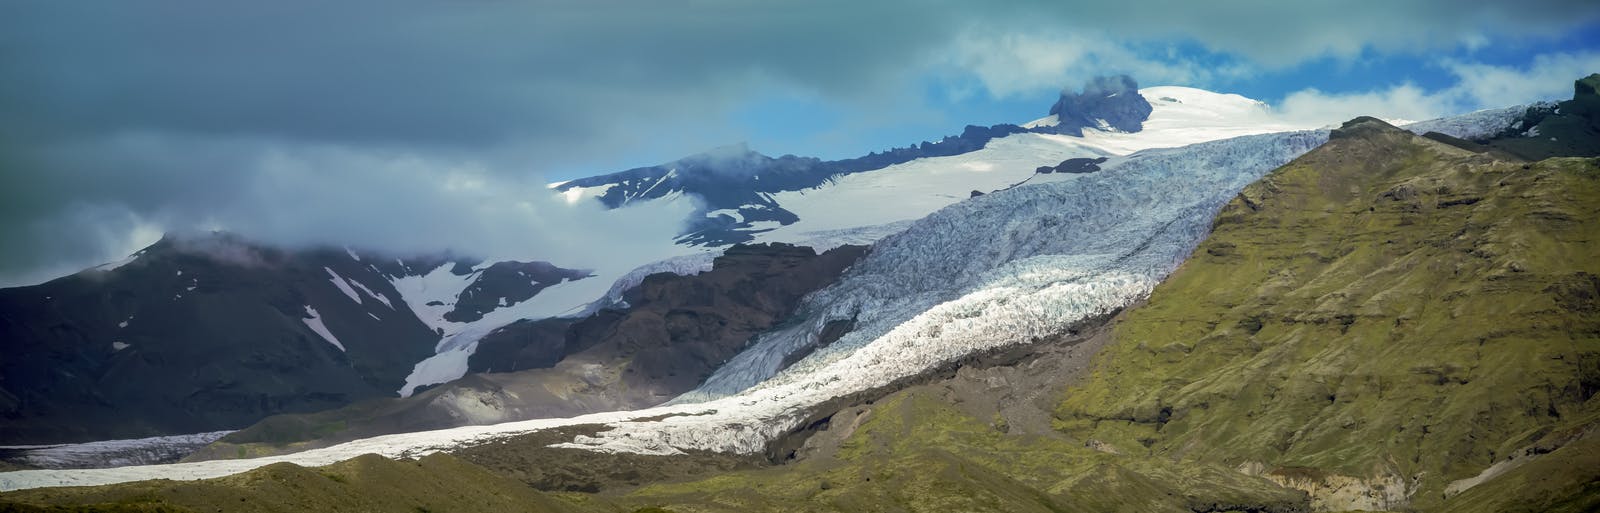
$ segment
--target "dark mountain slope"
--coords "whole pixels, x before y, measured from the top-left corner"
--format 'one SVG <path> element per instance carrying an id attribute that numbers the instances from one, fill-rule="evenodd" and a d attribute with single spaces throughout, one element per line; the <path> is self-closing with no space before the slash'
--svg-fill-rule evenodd
<path id="1" fill-rule="evenodd" d="M 447 256 L 406 260 L 365 258 L 344 249 L 281 250 L 254 245 L 228 234 L 186 238 L 166 238 L 119 266 L 106 265 L 36 286 L 0 289 L 0 438 L 9 443 L 59 443 L 239 429 L 274 413 L 322 411 L 365 399 L 393 396 L 417 362 L 431 355 L 440 336 L 417 318 L 391 283 L 392 278 L 424 273 L 451 262 Z M 486 270 L 455 308 L 476 313 L 490 309 L 472 301 L 482 298 L 496 304 L 537 293 L 543 284 L 587 275 L 539 263 L 511 263 L 494 264 L 523 273 L 518 280 L 496 279 Z M 471 262 L 454 264 L 470 276 Z"/>
<path id="2" fill-rule="evenodd" d="M 1542 103 L 1528 109 L 1519 121 L 1496 134 L 1473 142 L 1527 160 L 1538 160 L 1558 156 L 1600 156 L 1600 74 L 1594 74 L 1574 82 L 1574 98 L 1554 104 Z"/>
<path id="3" fill-rule="evenodd" d="M 430 354 L 437 337 L 407 310 L 389 310 L 375 300 L 358 304 L 339 291 L 324 267 L 352 279 L 370 271 L 356 264 L 342 251 L 316 251 L 294 254 L 251 246 L 228 236 L 195 240 L 164 239 L 127 264 L 110 271 L 91 270 L 32 287 L 0 289 L 0 438 L 17 443 L 63 442 L 136 437 L 237 428 L 274 413 L 324 409 L 390 393 L 401 385 L 412 364 Z M 307 322 L 313 312 L 344 350 L 324 339 Z M 364 280 L 375 293 L 394 295 L 384 280 Z"/>
<path id="4" fill-rule="evenodd" d="M 818 255 L 809 248 L 775 244 L 733 247 L 715 259 L 712 271 L 690 276 L 656 273 L 625 294 L 627 310 L 605 310 L 578 321 L 545 320 L 515 323 L 484 339 L 484 356 L 528 354 L 536 356 L 504 362 L 500 368 L 517 369 L 517 373 L 473 374 L 407 398 L 371 401 L 332 411 L 273 417 L 228 436 L 197 454 L 192 459 L 213 459 L 299 450 L 382 434 L 640 408 L 659 404 L 700 384 L 712 371 L 747 345 L 751 338 L 791 316 L 802 297 L 832 282 L 865 252 L 865 247 L 845 246 Z M 553 349 L 563 351 L 558 359 L 535 357 Z"/>

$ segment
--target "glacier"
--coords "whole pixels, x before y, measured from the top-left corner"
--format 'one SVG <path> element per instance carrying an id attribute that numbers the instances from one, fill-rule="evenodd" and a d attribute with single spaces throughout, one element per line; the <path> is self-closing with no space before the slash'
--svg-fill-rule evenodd
<path id="1" fill-rule="evenodd" d="M 382 436 L 299 453 L 264 458 L 82 470 L 31 470 L 0 474 L 0 491 L 45 486 L 104 484 L 154 478 L 197 479 L 233 474 L 280 461 L 319 466 L 370 452 L 390 457 L 413 457 L 555 427 L 602 423 L 613 429 L 555 446 L 609 452 L 676 454 L 686 450 L 754 453 L 806 420 L 817 405 L 840 396 L 886 386 L 979 351 L 1015 345 L 1058 332 L 1082 320 L 1112 312 L 1146 296 L 1206 235 L 1215 212 L 1244 186 L 1327 140 L 1325 129 L 1243 136 L 1173 148 L 1146 150 L 1109 160 L 1098 173 L 1031 181 L 952 204 L 916 221 L 874 228 L 830 226 L 802 233 L 812 238 L 882 236 L 867 257 L 851 268 L 839 282 L 804 299 L 798 323 L 759 338 L 752 347 L 729 362 L 701 387 L 662 407 Z M 855 318 L 857 329 L 784 369 L 778 363 L 814 341 L 828 321 Z M 1460 137 L 1493 127 L 1504 115 L 1474 113 L 1478 116 L 1418 125 Z M 698 256 L 661 264 L 656 268 L 692 272 L 704 265 Z"/>
<path id="2" fill-rule="evenodd" d="M 73 444 L 30 446 L 0 446 L 0 453 L 7 453 L 6 460 L 46 469 L 66 469 L 89 468 L 106 466 L 147 465 L 175 461 L 196 449 L 223 437 L 233 431 L 210 432 L 136 439 L 112 440 Z"/>
<path id="3" fill-rule="evenodd" d="M 673 454 L 689 449 L 752 453 L 805 420 L 813 406 L 838 396 L 884 386 L 980 350 L 1004 346 L 1058 331 L 1082 319 L 1108 313 L 1145 296 L 1203 237 L 1215 210 L 1247 183 L 1326 140 L 1326 131 L 1308 131 L 1242 137 L 1181 148 L 1140 152 L 1099 173 L 1065 181 L 1025 185 L 953 204 L 887 237 L 837 283 L 805 300 L 806 328 L 788 339 L 808 336 L 828 320 L 858 316 L 857 330 L 780 372 L 768 359 L 740 356 L 697 392 L 702 400 L 686 400 L 655 408 L 376 437 L 322 449 L 266 458 L 70 471 L 24 471 L 0 474 L 0 489 L 121 482 L 155 477 L 193 479 L 226 475 L 284 460 L 304 465 L 326 464 L 369 452 L 394 457 L 416 456 L 562 425 L 604 423 L 614 428 L 593 437 L 580 437 L 559 446 L 614 452 Z M 765 337 L 746 354 L 775 356 L 792 347 L 781 337 Z"/>

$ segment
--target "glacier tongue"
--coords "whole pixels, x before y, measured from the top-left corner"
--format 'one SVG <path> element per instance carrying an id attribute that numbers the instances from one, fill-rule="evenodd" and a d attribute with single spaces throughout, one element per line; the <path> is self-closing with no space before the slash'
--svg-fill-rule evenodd
<path id="1" fill-rule="evenodd" d="M 837 284 L 806 299 L 803 323 L 769 335 L 718 371 L 705 385 L 661 411 L 704 411 L 710 414 L 673 416 L 654 422 L 611 423 L 615 429 L 558 446 L 617 452 L 669 454 L 688 449 L 751 453 L 762 450 L 767 441 L 793 428 L 810 413 L 807 409 L 831 398 L 884 386 L 981 350 L 1006 346 L 1061 332 L 1077 321 L 1110 312 L 1143 297 L 1196 246 L 1208 231 L 1214 212 L 1246 185 L 1327 140 L 1325 130 L 1252 136 L 1135 154 L 1103 172 L 1079 179 L 1028 185 L 975 198 L 940 210 L 881 242 Z M 786 356 L 814 340 L 828 321 L 856 318 L 856 330 L 783 371 L 776 369 Z"/>

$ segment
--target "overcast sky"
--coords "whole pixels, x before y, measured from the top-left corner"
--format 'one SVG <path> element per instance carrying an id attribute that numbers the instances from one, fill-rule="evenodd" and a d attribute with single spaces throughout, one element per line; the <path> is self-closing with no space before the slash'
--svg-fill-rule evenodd
<path id="1" fill-rule="evenodd" d="M 169 231 L 223 228 L 282 245 L 341 243 L 404 252 L 451 248 L 539 256 L 574 239 L 554 233 L 593 213 L 545 201 L 544 183 L 668 161 L 712 147 L 745 141 L 762 153 L 843 158 L 959 132 L 963 124 L 1019 123 L 1043 116 L 1059 91 L 1101 73 L 1129 73 L 1143 85 L 1186 85 L 1250 96 L 1271 103 L 1280 115 L 1332 123 L 1361 114 L 1418 119 L 1570 95 L 1572 79 L 1600 70 L 1600 3 L 1584 0 L 1348 2 L 1334 1 L 859 2 L 603 1 L 574 2 L 458 1 L 0 1 L 0 282 L 0 286 L 34 283 L 126 255 Z M 627 219 L 598 228 L 613 233 L 671 230 L 658 219 Z"/>

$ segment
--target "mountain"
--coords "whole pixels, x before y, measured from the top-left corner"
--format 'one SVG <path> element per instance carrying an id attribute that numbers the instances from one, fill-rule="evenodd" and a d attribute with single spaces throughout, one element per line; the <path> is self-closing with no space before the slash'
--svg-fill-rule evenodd
<path id="1" fill-rule="evenodd" d="M 368 401 L 337 410 L 270 417 L 226 437 L 188 459 L 195 460 L 273 454 L 329 445 L 378 435 L 539 418 L 570 417 L 587 413 L 638 409 L 654 406 L 691 389 L 749 344 L 751 337 L 791 318 L 802 297 L 831 283 L 865 252 L 862 246 L 845 246 L 817 254 L 809 248 L 775 244 L 731 247 L 715 259 L 711 270 L 693 275 L 653 273 L 625 292 L 625 306 L 603 309 L 585 318 L 525 320 L 502 327 L 484 338 L 476 356 L 495 363 L 499 372 L 472 374 L 406 398 Z M 524 357 L 492 359 L 515 354 Z"/>
<path id="2" fill-rule="evenodd" d="M 612 210 L 662 202 L 696 202 L 678 242 L 691 246 L 720 246 L 749 241 L 811 244 L 810 234 L 914 220 L 970 196 L 971 191 L 988 192 L 1024 181 L 1040 166 L 1054 166 L 1067 159 L 1124 155 L 1143 149 L 1177 146 L 1237 136 L 1310 128 L 1273 120 L 1265 104 L 1239 96 L 1182 87 L 1157 87 L 1140 90 L 1131 78 L 1123 76 L 1091 79 L 1082 93 L 1064 92 L 1047 117 L 1021 125 L 967 126 L 961 134 L 851 159 L 830 161 L 787 155 L 773 159 L 741 145 L 726 147 L 663 164 L 553 184 L 551 189 L 572 201 L 598 201 Z"/>
<path id="3" fill-rule="evenodd" d="M 432 308 L 464 320 L 476 320 L 499 306 L 522 302 L 549 286 L 588 275 L 542 263 L 499 262 L 477 270 L 474 262 L 446 257 L 386 259 L 342 249 L 284 250 L 256 245 L 230 234 L 191 237 L 168 237 L 126 259 L 35 286 L 0 289 L 0 416 L 0 435 L 9 443 L 59 443 L 237 429 L 272 414 L 326 410 L 362 400 L 393 395 L 404 384 L 415 363 L 431 355 L 443 332 L 440 323 L 413 310 L 418 294 L 400 292 L 435 269 L 461 281 L 459 294 Z"/>
<path id="4" fill-rule="evenodd" d="M 1050 312 L 1030 302 L 1072 281 L 1044 280 L 1030 293 L 1020 277 L 1049 267 L 1011 267 L 1005 297 L 982 309 L 961 298 L 945 320 L 911 323 L 918 339 L 896 339 L 866 360 L 833 359 L 869 376 L 888 370 L 875 361 L 911 362 L 978 333 L 996 333 L 999 346 L 934 364 L 934 371 L 830 401 L 762 447 L 774 458 L 753 468 L 714 461 L 685 427 L 737 430 L 745 422 L 789 422 L 774 412 L 713 422 L 727 408 L 753 409 L 775 395 L 587 419 L 560 429 L 547 421 L 487 436 L 481 431 L 450 444 L 439 433 L 419 434 L 455 453 L 404 464 L 370 456 L 314 470 L 281 463 L 236 476 L 182 484 L 151 481 L 101 487 L 11 492 L 0 499 L 35 504 L 210 508 L 240 500 L 265 510 L 372 500 L 378 510 L 471 506 L 469 495 L 385 491 L 399 482 L 423 491 L 463 482 L 489 499 L 511 496 L 560 511 L 860 511 L 879 509 L 1005 511 L 1332 511 L 1355 509 L 1588 511 L 1600 504 L 1595 405 L 1596 281 L 1596 232 L 1585 220 L 1600 213 L 1600 161 L 1559 157 L 1535 162 L 1465 149 L 1363 117 L 1326 134 L 1327 142 L 1272 169 L 1239 177 L 1220 168 L 1191 183 L 1180 164 L 1283 144 L 1282 136 L 1246 138 L 1129 159 L 1106 172 L 1035 184 L 974 198 L 885 240 L 828 292 L 874 289 L 939 291 L 953 277 L 965 277 L 964 291 L 987 280 L 969 270 L 1010 261 L 1039 263 L 1036 256 L 1005 255 L 1047 240 L 1045 254 L 1120 246 L 1103 269 L 1136 269 L 1173 250 L 1186 258 L 1145 297 L 1064 325 L 990 324 L 987 315 Z M 1200 234 L 1159 221 L 1160 231 L 1114 201 L 1092 206 L 1080 202 L 1134 183 L 1178 197 L 1223 199 L 1199 220 Z M 1076 226 L 1085 236 L 1046 236 L 1050 209 L 1016 209 L 1047 197 L 1051 206 L 1082 205 L 1066 218 L 1125 215 Z M 949 243 L 972 234 L 951 220 L 1010 209 L 1022 221 L 960 248 Z M 597 438 L 613 449 L 662 447 L 618 441 L 647 434 L 645 426 L 673 435 L 655 440 L 681 452 L 626 450 L 583 456 Z M 611 490 L 552 503 L 526 486 L 553 490 Z M 357 442 L 344 453 L 396 446 L 399 436 Z M 828 372 L 809 366 L 766 387 Z M 1213 192 L 1186 197 L 1204 180 L 1219 180 Z M 833 374 L 803 383 L 814 388 L 850 375 Z M 916 247 L 969 250 L 943 257 Z M 333 457 L 336 451 L 312 451 L 301 462 Z M 852 349 L 858 355 L 878 346 L 875 340 Z M 850 334 L 875 328 L 861 318 Z M 1173 221 L 1197 218 L 1177 207 Z M 420 464 L 428 473 L 394 474 Z M 828 347 L 852 344 L 849 333 Z"/>
<path id="5" fill-rule="evenodd" d="M 532 419 L 489 426 L 381 436 L 272 458 L 199 462 L 161 470 L 203 476 L 226 469 L 244 469 L 274 461 L 326 464 L 369 452 L 398 456 L 536 429 L 601 422 L 607 431 L 567 442 L 614 452 L 674 454 L 697 450 L 761 453 L 770 441 L 807 424 L 816 411 L 837 398 L 871 391 L 929 372 L 974 353 L 1048 335 L 1116 309 L 1140 297 L 1204 235 L 1209 214 L 1251 180 L 1319 144 L 1326 136 L 1314 131 L 1243 137 L 1110 159 L 1105 172 L 1082 175 L 1037 175 L 1032 171 L 1042 159 L 1060 160 L 1057 153 L 1038 156 L 1029 150 L 1048 144 L 1077 149 L 1078 138 L 1035 134 L 962 157 L 967 164 L 1012 155 L 1014 167 L 1030 183 L 958 203 L 877 242 L 873 250 L 838 281 L 802 300 L 797 317 L 758 337 L 752 346 L 720 367 L 684 401 L 653 409 L 601 413 L 571 418 Z M 1111 134 L 1109 142 L 1138 143 L 1131 137 L 1183 137 L 1191 132 L 1147 129 L 1139 134 Z M 910 180 L 917 176 L 908 169 L 861 173 L 862 178 Z M 143 471 L 133 467 L 92 474 L 122 480 Z M 841 322 L 853 320 L 853 329 L 839 336 Z"/>
<path id="6" fill-rule="evenodd" d="M 1157 288 L 1146 305 L 1121 318 L 1093 379 L 1069 394 L 1057 413 L 1059 428 L 1078 438 L 1095 440 L 1129 454 L 1226 463 L 1309 492 L 1316 510 L 1435 509 L 1471 478 L 1498 463 L 1519 461 L 1518 450 L 1567 426 L 1594 426 L 1600 415 L 1592 398 L 1600 388 L 1600 324 L 1592 306 L 1600 260 L 1600 233 L 1586 220 L 1600 213 L 1600 168 L 1593 160 L 1556 158 L 1532 164 L 1469 152 L 1365 118 L 1346 123 L 1323 146 L 1247 188 L 1218 215 L 1213 231 L 1182 269 Z"/>
<path id="7" fill-rule="evenodd" d="M 769 158 L 738 145 L 668 163 L 559 184 L 550 192 L 615 208 L 693 211 L 683 234 L 661 234 L 681 244 L 631 256 L 635 264 L 593 269 L 565 269 L 531 258 L 393 257 L 337 248 L 287 251 L 261 247 L 235 236 L 195 237 L 192 246 L 216 245 L 218 258 L 191 257 L 177 238 L 155 245 L 122 267 L 109 265 L 44 285 L 6 290 L 7 358 L 0 365 L 0 431 L 18 443 L 54 443 L 184 434 L 238 428 L 271 414 L 319 411 L 373 398 L 409 395 L 478 371 L 506 369 L 475 355 L 486 336 L 520 321 L 581 317 L 621 300 L 621 293 L 658 270 L 689 274 L 706 271 L 716 250 L 738 241 L 797 243 L 821 249 L 873 242 L 934 211 L 967 198 L 972 190 L 997 191 L 1034 179 L 1036 168 L 1076 158 L 1107 158 L 1147 149 L 1285 129 L 1261 119 L 1259 102 L 1187 88 L 1148 88 L 1145 95 L 1157 98 L 1139 133 L 1085 130 L 1079 138 L 1013 125 L 967 128 L 961 135 L 854 159 L 827 161 L 790 156 Z M 524 344 L 515 350 L 528 362 L 549 363 L 563 354 Z M 261 255 L 274 265 L 246 265 Z M 490 337 L 488 347 L 500 347 L 500 337 Z M 167 265 L 168 254 L 185 262 Z"/>
<path id="8" fill-rule="evenodd" d="M 758 453 L 813 422 L 843 397 L 881 395 L 968 357 L 1073 330 L 1140 300 L 1206 236 L 1209 217 L 1246 184 L 1325 141 L 1327 131 L 1286 131 L 1258 101 L 1186 88 L 1160 87 L 1137 91 L 1151 108 L 1137 132 L 1088 128 L 1079 137 L 1047 133 L 1037 124 L 984 142 L 979 149 L 838 175 L 810 187 L 760 195 L 796 216 L 793 223 L 744 231 L 752 240 L 809 242 L 828 249 L 849 242 L 873 242 L 875 248 L 839 279 L 815 283 L 791 310 L 764 310 L 770 322 L 711 342 L 717 357 L 666 361 L 689 372 L 643 381 L 581 379 L 588 364 L 618 372 L 629 365 L 607 367 L 620 350 L 581 363 L 568 352 L 585 347 L 626 348 L 600 330 L 572 333 L 625 318 L 640 296 L 630 292 L 661 270 L 683 275 L 714 270 L 711 253 L 680 237 L 680 254 L 638 255 L 640 266 L 582 272 L 525 262 L 434 259 L 380 273 L 397 298 L 432 335 L 433 352 L 415 361 L 398 391 L 417 400 L 363 402 L 348 409 L 265 422 L 230 441 L 250 455 L 265 447 L 419 429 L 518 420 L 482 429 L 374 438 L 294 455 L 292 461 L 330 463 L 364 448 L 395 456 L 473 443 L 477 437 L 585 423 L 602 423 L 606 429 L 564 442 L 567 447 L 623 453 L 674 454 L 703 450 Z M 576 201 L 615 201 L 617 209 L 654 208 L 725 189 L 736 193 L 794 157 L 771 159 L 734 147 L 662 166 L 557 185 L 552 192 Z M 582 396 L 602 399 L 556 415 L 639 407 L 686 392 L 662 408 L 594 414 L 574 419 L 541 418 L 579 381 L 599 383 Z M 1510 123 L 1506 113 L 1479 113 L 1434 124 L 1461 140 L 1501 133 Z M 1086 173 L 1041 172 L 1037 169 L 1085 158 L 1099 169 Z M 626 398 L 662 381 L 672 384 L 644 401 Z M 196 476 L 238 467 L 193 466 Z M 784 176 L 805 176 L 817 167 L 796 166 Z M 351 261 L 377 260 L 350 252 Z M 371 263 L 374 273 L 391 264 Z M 990 193 L 968 199 L 973 189 Z M 650 186 L 636 180 L 656 176 Z"/>
<path id="9" fill-rule="evenodd" d="M 858 174 L 783 202 L 793 206 L 862 190 L 904 194 L 919 192 L 913 181 L 950 187 L 927 178 L 942 168 L 966 169 L 966 163 L 1003 160 L 1029 187 L 1006 190 L 941 211 L 884 240 L 841 281 L 809 297 L 798 311 L 806 314 L 761 337 L 744 353 L 725 352 L 709 364 L 678 364 L 689 378 L 660 398 L 621 401 L 608 377 L 588 379 L 590 392 L 568 392 L 577 362 L 606 370 L 610 356 L 584 356 L 546 372 L 518 372 L 517 376 L 477 375 L 395 404 L 358 404 L 344 411 L 272 419 L 221 442 L 246 446 L 246 454 L 267 454 L 403 430 L 567 416 L 610 409 L 644 408 L 699 386 L 679 401 L 719 398 L 746 389 L 817 352 L 825 355 L 876 337 L 937 305 L 970 293 L 982 298 L 999 292 L 985 284 L 1011 269 L 1044 264 L 1026 259 L 1067 253 L 1084 260 L 1065 273 L 1044 273 L 1028 283 L 991 284 L 1008 288 L 1044 286 L 1133 264 L 1137 274 L 1056 289 L 1051 295 L 1087 290 L 1106 295 L 1106 305 L 1053 305 L 1057 315 L 1034 326 L 1013 326 L 1014 320 L 997 320 L 998 328 L 961 344 L 1001 344 L 1012 337 L 1065 325 L 1145 289 L 1202 234 L 1204 216 L 1250 179 L 1322 142 L 1318 133 L 1285 133 L 1214 142 L 1187 149 L 1143 153 L 1106 164 L 1123 173 L 1076 182 L 1063 177 L 1034 177 L 1035 162 L 1081 152 L 1099 141 L 1023 133 L 949 160 L 923 160 L 908 166 Z M 591 327 L 622 309 L 573 324 L 568 320 L 521 321 L 479 340 L 473 357 L 480 361 L 514 352 L 518 359 L 552 365 L 538 354 L 559 347 L 582 347 L 573 329 L 607 332 Z M 1194 123 L 1184 123 L 1197 110 L 1226 105 L 1250 112 L 1252 102 L 1195 89 L 1157 88 L 1167 99 L 1147 134 L 1109 134 L 1117 144 L 1158 144 L 1195 134 Z M 804 416 L 812 400 L 771 402 L 781 416 Z M 519 332 L 541 338 L 503 348 L 499 338 Z M 892 380 L 923 368 L 882 369 L 874 379 Z M 636 340 L 651 347 L 678 347 L 668 336 Z M 237 446 L 217 446 L 204 457 L 235 457 Z M 773 412 L 740 410 L 724 411 L 725 416 L 767 416 Z M 759 331 L 745 331 L 730 348 L 742 348 Z M 1188 189 L 1173 189 L 1175 176 L 1191 176 Z M 857 376 L 831 387 L 862 387 Z M 715 272 L 686 280 L 723 280 Z M 1106 261 L 1106 251 L 1134 252 Z M 547 400 L 547 387 L 566 403 Z M 787 428 L 768 419 L 765 429 Z M 621 390 L 646 390 L 639 383 Z M 635 304 L 618 293 L 620 304 Z M 644 283 L 649 280 L 618 280 L 622 283 Z M 1133 214 L 1142 207 L 1150 217 Z"/>

